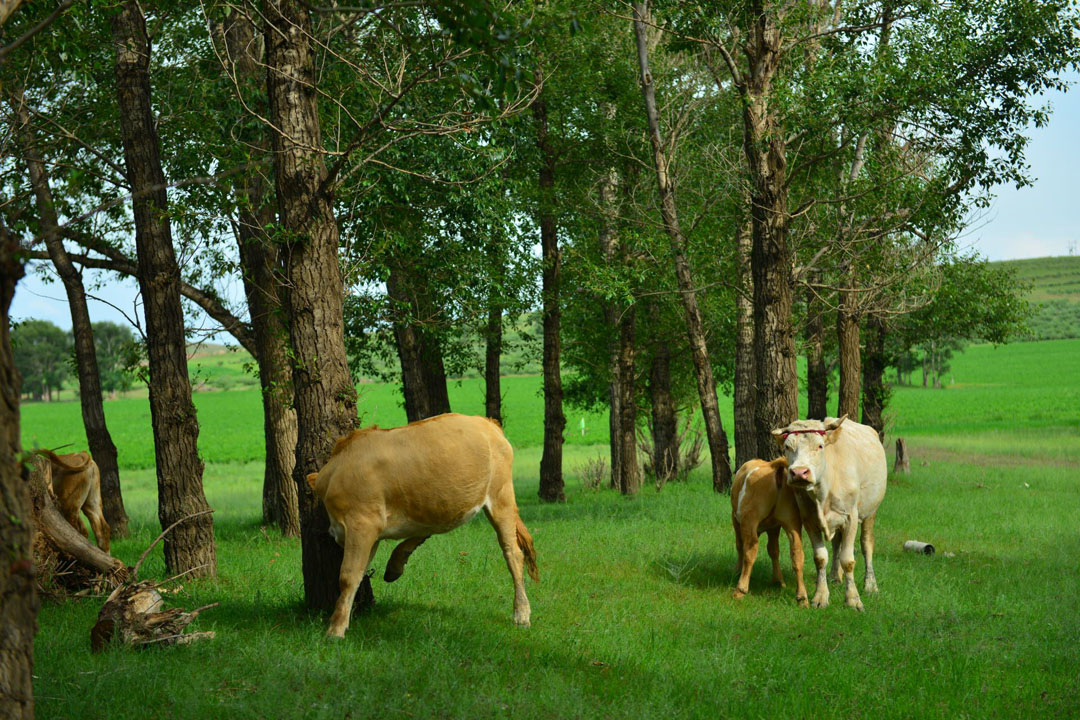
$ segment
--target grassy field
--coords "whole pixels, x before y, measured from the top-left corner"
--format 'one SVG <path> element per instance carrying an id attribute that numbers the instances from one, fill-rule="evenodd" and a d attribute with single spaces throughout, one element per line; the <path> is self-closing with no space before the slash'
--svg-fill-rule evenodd
<path id="1" fill-rule="evenodd" d="M 1055 257 L 1007 261 L 999 263 L 1015 270 L 1018 278 L 1031 284 L 1032 291 L 1028 298 L 1031 302 L 1038 304 L 1039 308 L 1032 319 L 1032 329 L 1036 339 L 1080 338 L 1080 256 Z"/>
<path id="2" fill-rule="evenodd" d="M 1076 717 L 1080 712 L 1080 532 L 1080 340 L 973 347 L 955 359 L 950 389 L 898 388 L 892 401 L 890 437 L 906 436 L 914 456 L 911 475 L 892 479 L 877 524 L 876 570 L 882 592 L 863 597 L 867 613 L 845 609 L 834 588 L 832 607 L 813 611 L 796 608 L 793 587 L 773 588 L 764 552 L 754 570 L 749 598 L 732 600 L 735 562 L 728 499 L 712 493 L 703 467 L 684 483 L 630 498 L 584 488 L 575 469 L 604 451 L 605 418 L 586 416 L 587 435 L 579 437 L 576 415 L 568 422 L 566 505 L 542 505 L 536 500 L 541 409 L 537 378 L 507 379 L 508 432 L 517 449 L 515 468 L 520 510 L 538 548 L 542 582 L 528 585 L 534 627 L 524 631 L 511 625 L 511 586 L 491 528 L 481 520 L 424 544 L 396 584 L 380 581 L 388 548 L 376 555 L 375 610 L 354 620 L 343 643 L 324 640 L 325 619 L 302 611 L 299 544 L 260 526 L 260 485 L 258 396 L 249 390 L 198 395 L 206 491 L 215 513 L 220 577 L 186 584 L 170 601 L 189 607 L 220 601 L 195 623 L 218 637 L 189 647 L 90 654 L 88 637 L 101 600 L 45 602 L 39 620 L 35 690 L 41 718 L 490 717 L 538 718 L 777 717 L 920 718 Z M 135 533 L 115 544 L 115 554 L 131 564 L 157 532 L 153 470 L 125 471 L 125 494 Z M 72 403 L 25 407 L 23 436 L 49 446 L 69 437 L 79 409 Z M 126 467 L 150 466 L 128 447 L 148 444 L 148 419 L 133 398 L 105 404 L 113 427 L 131 432 L 117 439 Z M 404 418 L 393 393 L 382 386 L 365 386 L 361 407 L 369 419 L 389 426 Z M 473 412 L 483 406 L 479 386 L 465 383 L 452 390 L 454 407 Z M 932 557 L 907 554 L 900 547 L 907 538 L 933 542 L 940 552 Z M 148 563 L 150 576 L 164 573 L 159 550 Z"/>

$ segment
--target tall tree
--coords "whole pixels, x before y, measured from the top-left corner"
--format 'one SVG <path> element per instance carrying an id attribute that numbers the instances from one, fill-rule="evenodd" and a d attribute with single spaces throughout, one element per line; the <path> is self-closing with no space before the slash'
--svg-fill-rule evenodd
<path id="1" fill-rule="evenodd" d="M 333 609 L 339 593 L 339 575 L 343 551 L 329 534 L 329 518 L 305 480 L 308 474 L 319 471 L 329 458 L 335 441 L 357 427 L 356 393 L 348 368 L 344 337 L 344 284 L 338 261 L 339 236 L 323 153 L 312 50 L 311 22 L 307 6 L 294 0 L 264 0 L 267 78 L 275 179 L 280 224 L 287 235 L 285 273 L 289 289 L 287 301 L 291 347 L 294 354 L 293 382 L 298 431 L 294 477 L 299 496 L 305 599 L 308 607 L 321 610 Z M 370 597 L 370 583 L 364 578 L 364 597 Z"/>
<path id="2" fill-rule="evenodd" d="M 139 280 L 147 326 L 147 346 L 150 379 L 149 390 L 158 484 L 159 519 L 163 529 L 180 522 L 164 539 L 164 554 L 168 572 L 201 575 L 216 575 L 216 553 L 212 520 L 202 487 L 203 464 L 198 455 L 197 441 L 199 429 L 187 368 L 183 315 L 180 303 L 179 274 L 174 251 L 158 132 L 152 108 L 149 69 L 151 46 L 142 9 L 136 0 L 124 1 L 112 21 L 115 50 L 115 69 L 127 174 L 132 188 Z"/>
<path id="3" fill-rule="evenodd" d="M 646 29 L 647 5 L 641 1 L 633 3 L 635 32 L 640 82 L 644 100 L 664 228 L 669 237 L 678 285 L 684 308 L 686 327 L 697 379 L 698 391 L 711 455 L 714 489 L 719 492 L 726 491 L 731 485 L 731 472 L 727 438 L 720 419 L 715 382 L 706 344 L 701 315 L 686 253 L 686 243 L 678 219 L 674 192 L 668 171 L 668 161 L 661 136 L 654 88 L 649 63 Z"/>
<path id="4" fill-rule="evenodd" d="M 4 553 L 0 566 L 0 657 L 0 717 L 31 720 L 34 715 L 33 690 L 33 645 L 38 607 L 31 538 L 33 523 L 28 478 L 22 462 L 19 416 L 20 378 L 14 363 L 9 333 L 9 310 L 17 282 L 23 275 L 21 248 L 0 220 L 0 430 L 0 549 Z"/>
<path id="5" fill-rule="evenodd" d="M 108 429 L 104 413 L 100 373 L 85 291 L 81 276 L 64 247 L 60 234 L 59 222 L 46 167 L 36 148 L 23 93 L 19 92 L 12 100 L 15 115 L 18 119 L 20 143 L 37 204 L 41 233 L 54 266 L 64 286 L 70 309 L 82 416 L 90 451 L 100 471 L 102 509 L 114 535 L 126 536 L 128 532 L 128 519 L 123 502 L 120 484 L 116 448 Z"/>
<path id="6" fill-rule="evenodd" d="M 550 144 L 546 101 L 541 94 L 533 105 L 537 136 L 536 141 L 540 153 L 539 184 L 539 220 L 543 266 L 542 280 L 543 324 L 543 378 L 545 414 L 543 455 L 541 459 L 539 497 L 546 502 L 561 502 L 565 500 L 562 470 L 562 449 L 566 422 L 563 407 L 563 392 L 560 366 L 561 344 L 561 312 L 560 303 L 561 255 L 559 246 L 554 193 L 556 157 L 554 148 Z"/>
<path id="7" fill-rule="evenodd" d="M 243 146 L 249 153 L 250 169 L 243 173 L 233 192 L 237 209 L 234 225 L 261 386 L 264 416 L 264 439 L 266 451 L 263 491 L 263 521 L 276 524 L 285 536 L 299 536 L 300 528 L 297 488 L 292 476 L 295 464 L 297 435 L 296 412 L 292 405 L 292 373 L 288 357 L 288 329 L 286 325 L 280 247 L 272 235 L 271 227 L 277 219 L 270 180 L 264 172 L 263 162 L 268 160 L 270 143 L 264 122 L 245 117 Z M 235 80 L 238 92 L 257 107 L 265 107 L 265 85 L 260 76 L 262 39 L 250 14 L 253 8 L 245 6 L 229 8 L 223 23 L 222 55 L 226 73 Z"/>

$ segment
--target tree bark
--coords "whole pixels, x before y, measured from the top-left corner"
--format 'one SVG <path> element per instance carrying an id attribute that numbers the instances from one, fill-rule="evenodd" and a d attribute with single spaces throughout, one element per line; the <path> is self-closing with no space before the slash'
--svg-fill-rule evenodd
<path id="1" fill-rule="evenodd" d="M 792 319 L 793 290 L 792 259 L 788 236 L 786 153 L 784 135 L 771 105 L 771 83 L 779 64 L 781 39 L 776 10 L 762 2 L 753 2 L 751 7 L 752 19 L 743 48 L 748 62 L 749 74 L 735 79 L 743 95 L 744 150 L 747 158 L 751 183 L 752 257 L 755 375 L 756 389 L 755 428 L 759 453 L 776 446 L 770 430 L 789 424 L 798 417 L 796 357 Z"/>
<path id="2" fill-rule="evenodd" d="M 429 317 L 434 313 L 430 301 L 426 299 L 428 290 L 407 271 L 399 267 L 391 270 L 387 280 L 388 295 L 395 305 L 394 331 L 401 368 L 406 411 L 409 423 L 450 411 L 445 370 L 439 340 L 422 325 L 421 319 Z"/>
<path id="3" fill-rule="evenodd" d="M 862 412 L 861 423 L 876 429 L 883 444 L 885 438 L 883 413 L 886 395 L 885 380 L 885 346 L 886 330 L 884 321 L 880 316 L 870 315 L 867 321 L 866 353 L 863 359 L 862 387 Z"/>
<path id="4" fill-rule="evenodd" d="M 668 172 L 668 163 L 661 137 L 653 83 L 649 66 L 645 19 L 647 10 L 644 2 L 633 2 L 634 24 L 640 74 L 639 78 L 643 93 L 660 199 L 661 213 L 674 258 L 677 282 L 684 309 L 688 337 L 711 456 L 714 490 L 725 493 L 731 486 L 731 472 L 727 438 L 720 419 L 714 378 L 708 354 L 702 319 L 686 253 L 686 241 L 679 226 L 674 192 Z"/>
<path id="5" fill-rule="evenodd" d="M 322 186 L 328 174 L 322 153 L 311 40 L 310 18 L 306 7 L 295 0 L 264 0 L 267 80 L 276 188 L 280 223 L 291 239 L 285 244 L 290 340 L 294 355 L 293 382 L 298 431 L 294 476 L 299 498 L 305 600 L 309 609 L 329 610 L 338 597 L 342 549 L 329 535 L 329 517 L 306 482 L 306 476 L 321 469 L 330 456 L 335 441 L 357 426 L 356 392 L 349 373 L 344 340 L 344 286 L 338 261 L 339 237 L 328 188 Z M 366 578 L 357 597 L 371 602 L 370 583 Z"/>
<path id="6" fill-rule="evenodd" d="M 607 329 L 614 332 L 608 350 L 608 372 L 610 379 L 608 388 L 609 404 L 608 411 L 609 427 L 610 487 L 616 490 L 619 486 L 618 478 L 622 475 L 621 453 L 622 445 L 620 441 L 622 416 L 621 406 L 622 398 L 621 378 L 619 365 L 618 311 L 614 299 L 602 298 L 600 304 L 604 323 Z M 603 217 L 598 235 L 600 250 L 606 264 L 611 265 L 615 263 L 618 246 L 618 238 L 614 225 L 614 219 L 616 196 L 616 177 L 614 171 L 609 171 L 600 185 L 600 201 Z"/>
<path id="7" fill-rule="evenodd" d="M 286 289 L 282 279 L 283 265 L 278 246 L 269 235 L 269 228 L 277 219 L 269 184 L 261 169 L 257 167 L 243 175 L 234 193 L 238 211 L 235 231 L 255 350 L 253 354 L 258 365 L 264 415 L 265 465 L 263 487 L 263 522 L 276 525 L 285 537 L 298 537 L 300 532 L 297 490 L 292 475 L 295 464 L 297 432 L 296 413 L 292 406 L 292 374 L 288 359 L 288 332 L 283 299 Z M 252 93 L 261 84 L 258 73 L 263 58 L 256 56 L 257 30 L 249 16 L 235 9 L 229 13 L 223 32 L 236 83 Z M 247 144 L 257 156 L 268 157 L 270 142 L 263 123 L 255 122 Z"/>
<path id="8" fill-rule="evenodd" d="M 116 49 L 115 67 L 126 166 L 133 197 L 139 284 L 143 296 L 150 378 L 149 391 L 158 482 L 159 520 L 163 529 L 181 519 L 209 509 L 202 487 L 203 464 L 198 455 L 197 441 L 199 429 L 188 373 L 182 308 L 180 304 L 179 273 L 174 252 L 158 135 L 152 110 L 149 71 L 150 44 L 141 7 L 135 0 L 126 0 L 113 18 L 113 32 Z M 173 574 L 188 572 L 196 576 L 216 575 L 216 554 L 212 517 L 206 513 L 178 525 L 162 541 L 167 571 Z"/>
<path id="9" fill-rule="evenodd" d="M 746 462 L 759 456 L 754 422 L 755 402 L 753 305 L 752 300 L 753 284 L 751 264 L 752 238 L 752 228 L 741 222 L 736 231 L 739 277 L 739 286 L 736 296 L 736 350 L 734 386 L 735 442 L 736 468 L 740 467 Z M 762 454 L 769 454 L 764 448 Z"/>
<path id="10" fill-rule="evenodd" d="M 817 295 L 812 289 L 807 288 L 806 300 L 807 310 L 805 333 L 807 352 L 807 380 L 808 418 L 822 420 L 827 416 L 828 376 L 824 355 L 824 307 Z M 812 285 L 818 283 L 818 275 L 815 273 L 808 278 L 808 284 Z"/>
<path id="11" fill-rule="evenodd" d="M 650 369 L 650 382 L 649 386 L 652 409 L 653 466 L 657 480 L 666 482 L 675 479 L 678 471 L 679 453 L 675 405 L 671 393 L 670 350 L 666 344 L 662 344 L 657 349 L 653 357 Z"/>
<path id="12" fill-rule="evenodd" d="M 502 424 L 501 391 L 501 360 L 503 336 L 503 285 L 505 278 L 505 263 L 502 244 L 494 239 L 488 245 L 488 260 L 493 276 L 493 281 L 489 289 L 488 302 L 488 316 L 485 331 L 485 412 L 486 416 Z"/>
<path id="13" fill-rule="evenodd" d="M 89 448 L 99 469 L 102 510 L 114 536 L 128 535 L 128 518 L 124 507 L 120 485 L 116 449 L 107 426 L 104 412 L 99 369 L 85 291 L 80 273 L 75 267 L 65 249 L 59 233 L 59 224 L 46 167 L 36 150 L 23 97 L 21 92 L 13 102 L 20 127 L 19 135 L 38 209 L 41 229 L 48 253 L 64 286 L 70 309 L 82 415 Z"/>
<path id="14" fill-rule="evenodd" d="M 613 474 L 618 488 L 622 494 L 636 494 L 641 488 L 641 473 L 637 460 L 637 408 L 635 386 L 635 305 L 623 311 L 619 324 L 618 361 L 618 385 L 620 393 L 620 412 L 618 437 L 611 440 L 618 443 L 620 465 L 617 477 Z"/>
<path id="15" fill-rule="evenodd" d="M 34 715 L 33 688 L 33 655 L 38 607 L 31 538 L 33 526 L 28 474 L 20 461 L 21 455 L 19 404 L 21 379 L 15 366 L 10 341 L 8 313 L 17 282 L 24 275 L 18 245 L 0 221 L 0 436 L 0 552 L 4 553 L 0 567 L 0 717 L 31 720 Z"/>
<path id="16" fill-rule="evenodd" d="M 540 197 L 539 219 L 542 251 L 543 353 L 542 357 L 545 413 L 544 424 L 544 443 L 540 471 L 539 498 L 546 502 L 565 502 L 562 468 L 562 450 L 566 420 L 563 410 L 563 394 L 560 367 L 561 343 L 561 309 L 560 305 L 561 253 L 558 242 L 554 205 L 555 153 L 548 140 L 547 102 L 541 96 L 532 104 L 537 126 L 537 145 L 542 155 L 538 178 Z"/>
<path id="17" fill-rule="evenodd" d="M 860 387 L 861 383 L 860 376 L 861 370 L 859 321 L 853 306 L 853 300 L 849 291 L 840 291 L 840 304 L 837 311 L 837 329 L 839 364 L 839 394 L 837 416 L 847 415 L 852 419 L 858 416 Z"/>

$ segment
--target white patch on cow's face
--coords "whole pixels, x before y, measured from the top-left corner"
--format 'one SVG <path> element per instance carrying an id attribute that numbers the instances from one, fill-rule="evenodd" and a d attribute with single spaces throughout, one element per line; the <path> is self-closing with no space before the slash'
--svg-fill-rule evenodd
<path id="1" fill-rule="evenodd" d="M 785 439 L 784 450 L 789 466 L 789 482 L 793 487 L 801 489 L 813 489 L 824 475 L 825 469 L 825 437 L 814 432 L 791 434 Z"/>

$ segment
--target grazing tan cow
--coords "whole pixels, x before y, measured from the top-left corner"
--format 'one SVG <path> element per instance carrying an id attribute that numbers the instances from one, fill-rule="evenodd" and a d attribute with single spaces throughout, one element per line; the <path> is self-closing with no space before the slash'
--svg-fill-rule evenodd
<path id="1" fill-rule="evenodd" d="M 732 597 L 741 598 L 749 593 L 749 579 L 757 556 L 759 535 L 765 531 L 768 535 L 767 547 L 773 566 L 773 580 L 784 586 L 779 560 L 779 533 L 782 528 L 788 536 L 791 558 L 797 585 L 796 600 L 801 607 L 808 607 L 808 596 L 803 573 L 804 558 L 801 537 L 801 519 L 794 493 L 786 481 L 788 464 L 784 456 L 769 462 L 758 459 L 747 461 L 737 472 L 731 489 L 732 519 L 736 542 L 738 583 Z"/>
<path id="2" fill-rule="evenodd" d="M 326 466 L 306 478 L 330 515 L 330 533 L 345 550 L 340 575 L 340 595 L 327 632 L 330 637 L 343 637 L 348 626 L 355 593 L 382 539 L 404 540 L 393 550 L 383 578 L 389 583 L 400 577 L 411 553 L 430 536 L 455 529 L 483 510 L 495 530 L 514 584 L 514 622 L 522 627 L 530 625 L 530 605 L 524 589 L 523 563 L 535 582 L 539 579 L 532 539 L 518 514 L 512 479 L 513 451 L 498 424 L 486 418 L 447 413 L 394 429 L 365 428 L 339 439 Z"/>
<path id="3" fill-rule="evenodd" d="M 84 513 L 92 528 L 99 547 L 107 554 L 110 550 L 111 530 L 103 515 L 102 506 L 99 469 L 88 452 L 83 452 L 59 455 L 49 450 L 39 449 L 36 453 L 49 460 L 51 467 L 51 483 L 60 512 L 68 522 L 85 537 L 90 537 L 79 516 L 80 510 Z"/>
<path id="4" fill-rule="evenodd" d="M 829 555 L 824 540 L 832 540 L 834 549 L 834 575 L 845 584 L 845 604 L 861 611 L 863 606 L 854 578 L 854 550 L 855 536 L 861 522 L 861 544 L 866 566 L 864 592 L 877 592 L 877 585 L 873 567 L 874 529 L 876 513 L 886 491 L 887 465 L 884 449 L 875 430 L 868 426 L 846 420 L 846 415 L 838 419 L 829 417 L 824 421 L 802 420 L 771 431 L 785 454 L 789 467 L 789 483 L 795 492 L 803 523 L 812 542 L 818 574 L 816 591 L 812 603 L 813 607 L 826 607 L 830 601 L 826 569 Z"/>

